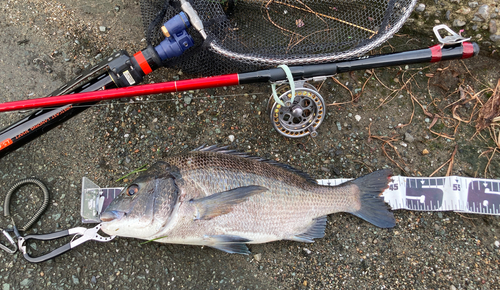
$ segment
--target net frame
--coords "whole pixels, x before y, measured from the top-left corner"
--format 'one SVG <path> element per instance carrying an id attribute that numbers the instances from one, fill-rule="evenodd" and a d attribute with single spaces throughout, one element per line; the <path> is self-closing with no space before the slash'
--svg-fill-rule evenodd
<path id="1" fill-rule="evenodd" d="M 272 67 L 283 64 L 290 65 L 303 65 L 333 62 L 360 57 L 382 44 L 399 30 L 410 15 L 416 4 L 415 0 L 246 0 L 191 0 L 190 3 L 197 12 L 205 27 L 208 37 L 204 40 L 194 28 L 188 30 L 195 40 L 195 46 L 182 56 L 163 63 L 168 67 L 181 68 L 184 72 L 205 75 L 211 75 L 238 72 L 243 72 Z M 141 0 L 141 10 L 148 43 L 155 45 L 163 39 L 160 29 L 162 23 L 181 11 L 180 0 Z M 316 37 L 316 42 L 301 41 L 290 49 L 283 44 L 282 37 L 299 37 L 300 33 L 295 32 L 306 26 L 319 28 L 323 21 L 328 29 L 324 29 L 326 37 L 320 38 L 315 31 L 308 36 Z M 261 19 L 253 19 L 246 14 L 258 16 L 257 10 L 261 12 Z M 292 19 L 286 26 L 282 20 L 287 18 Z M 348 42 L 342 35 L 353 38 Z M 286 13 L 288 9 L 282 9 L 290 6 L 290 11 Z M 274 13 L 272 19 L 269 13 Z M 279 16 L 282 11 L 284 16 Z M 336 15 L 341 15 L 345 20 Z M 369 25 L 376 26 L 372 29 Z M 274 34 L 268 32 L 274 30 Z M 313 22 L 319 23 L 314 26 Z"/>

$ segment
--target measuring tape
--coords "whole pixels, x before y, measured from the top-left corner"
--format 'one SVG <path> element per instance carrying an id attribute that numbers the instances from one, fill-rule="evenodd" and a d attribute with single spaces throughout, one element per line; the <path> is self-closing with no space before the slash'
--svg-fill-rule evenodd
<path id="1" fill-rule="evenodd" d="M 393 210 L 398 209 L 402 209 L 422 211 L 452 211 L 468 213 L 495 215 L 500 215 L 500 180 L 470 178 L 457 176 L 439 177 L 414 177 L 392 176 L 388 187 L 383 193 L 384 200 L 390 205 Z M 327 180 L 318 180 L 318 183 L 324 185 L 337 185 L 350 179 L 329 179 Z"/>
<path id="2" fill-rule="evenodd" d="M 384 200 L 390 205 L 393 210 L 400 209 L 423 211 L 453 211 L 457 212 L 494 215 L 500 215 L 500 180 L 471 178 L 455 176 L 441 177 L 413 177 L 393 176 L 387 188 L 383 193 Z M 81 214 L 83 223 L 100 223 L 99 215 L 123 189 L 122 187 L 108 188 L 101 188 L 84 176 L 82 182 L 82 193 Z M 338 185 L 351 179 L 320 179 L 317 184 L 332 186 Z"/>

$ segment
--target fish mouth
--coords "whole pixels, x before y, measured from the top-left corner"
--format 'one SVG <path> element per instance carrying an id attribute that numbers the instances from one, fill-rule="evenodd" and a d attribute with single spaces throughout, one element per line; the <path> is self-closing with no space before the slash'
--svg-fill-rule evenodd
<path id="1" fill-rule="evenodd" d="M 126 215 L 125 212 L 123 212 L 114 210 L 112 211 L 106 211 L 102 213 L 101 212 L 100 218 L 102 222 L 109 222 L 115 220 L 119 220 L 125 216 Z"/>

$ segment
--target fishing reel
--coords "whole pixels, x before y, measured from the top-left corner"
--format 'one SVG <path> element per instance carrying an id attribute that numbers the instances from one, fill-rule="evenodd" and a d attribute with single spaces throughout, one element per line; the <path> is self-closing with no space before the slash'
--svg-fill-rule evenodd
<path id="1" fill-rule="evenodd" d="M 286 137 L 291 138 L 298 138 L 308 136 L 315 137 L 318 135 L 317 130 L 325 118 L 326 108 L 323 98 L 313 86 L 304 81 L 295 81 L 295 97 L 292 99 L 292 90 L 289 84 L 280 87 L 276 90 L 278 98 L 283 104 L 278 103 L 272 95 L 268 102 L 269 115 L 274 128 L 277 132 Z"/>

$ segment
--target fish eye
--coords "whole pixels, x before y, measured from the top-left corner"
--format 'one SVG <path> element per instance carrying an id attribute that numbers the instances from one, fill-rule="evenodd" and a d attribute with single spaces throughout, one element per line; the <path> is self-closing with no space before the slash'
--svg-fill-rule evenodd
<path id="1" fill-rule="evenodd" d="M 139 190 L 139 186 L 137 184 L 133 184 L 131 185 L 127 188 L 126 193 L 129 196 L 134 196 L 138 191 Z"/>

